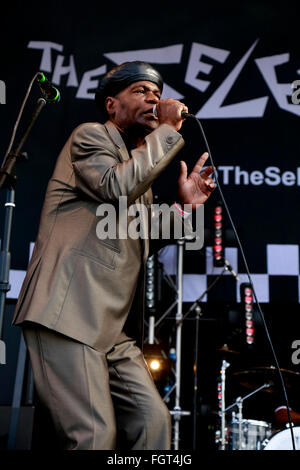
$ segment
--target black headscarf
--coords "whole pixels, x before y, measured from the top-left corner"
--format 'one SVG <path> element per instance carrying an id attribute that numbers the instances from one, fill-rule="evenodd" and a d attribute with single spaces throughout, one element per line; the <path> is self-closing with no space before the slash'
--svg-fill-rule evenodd
<path id="1" fill-rule="evenodd" d="M 105 102 L 106 97 L 111 96 L 115 96 L 132 83 L 143 80 L 155 83 L 162 92 L 163 86 L 163 79 L 159 72 L 146 62 L 138 61 L 131 62 L 126 62 L 110 70 L 103 78 L 95 94 L 95 100 L 98 107 L 101 111 L 106 111 Z"/>

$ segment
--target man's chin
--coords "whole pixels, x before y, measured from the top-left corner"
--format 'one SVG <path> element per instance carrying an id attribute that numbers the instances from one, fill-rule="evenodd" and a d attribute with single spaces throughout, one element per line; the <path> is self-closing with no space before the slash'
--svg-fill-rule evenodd
<path id="1" fill-rule="evenodd" d="M 148 134 L 155 130 L 159 125 L 159 121 L 156 119 L 149 119 L 145 122 L 144 127 L 144 128 L 147 133 Z"/>
<path id="2" fill-rule="evenodd" d="M 135 133 L 140 134 L 147 135 L 152 132 L 158 127 L 159 123 L 160 122 L 156 119 L 152 119 L 154 120 L 147 119 L 139 122 L 132 126 L 132 131 Z"/>

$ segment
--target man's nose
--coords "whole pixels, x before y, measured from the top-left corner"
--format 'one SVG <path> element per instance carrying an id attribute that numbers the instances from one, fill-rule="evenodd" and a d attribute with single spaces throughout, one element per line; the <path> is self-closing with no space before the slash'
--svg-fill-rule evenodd
<path id="1" fill-rule="evenodd" d="M 149 92 L 146 97 L 147 101 L 151 103 L 156 104 L 159 102 L 159 98 L 155 93 L 151 92 Z"/>

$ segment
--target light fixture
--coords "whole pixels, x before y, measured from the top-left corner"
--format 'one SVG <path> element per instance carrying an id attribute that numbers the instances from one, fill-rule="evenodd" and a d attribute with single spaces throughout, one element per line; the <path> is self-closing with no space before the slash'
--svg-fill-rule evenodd
<path id="1" fill-rule="evenodd" d="M 242 283 L 240 287 L 241 299 L 243 306 L 245 317 L 245 324 L 246 342 L 250 345 L 254 343 L 255 325 L 254 326 L 253 312 L 254 308 L 253 303 L 253 293 L 252 289 L 251 284 L 247 283 Z"/>
<path id="2" fill-rule="evenodd" d="M 213 265 L 216 267 L 220 267 L 224 265 L 224 258 L 223 235 L 224 231 L 223 222 L 223 208 L 221 204 L 217 204 L 214 208 L 213 227 Z"/>
<path id="3" fill-rule="evenodd" d="M 161 344 L 145 344 L 143 348 L 144 357 L 148 366 L 150 372 L 152 376 L 155 381 L 159 381 L 165 378 L 169 375 L 171 368 L 171 360 L 166 354 L 162 348 Z"/>

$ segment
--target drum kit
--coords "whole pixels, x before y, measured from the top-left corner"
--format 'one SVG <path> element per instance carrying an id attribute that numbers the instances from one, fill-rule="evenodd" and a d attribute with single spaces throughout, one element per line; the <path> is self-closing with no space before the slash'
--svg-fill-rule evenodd
<path id="1" fill-rule="evenodd" d="M 230 366 L 230 363 L 223 359 L 218 383 L 219 421 L 219 426 L 215 435 L 215 440 L 218 450 L 300 450 L 300 414 L 291 410 L 290 415 L 292 427 L 292 433 L 287 415 L 286 407 L 282 406 L 278 414 L 277 426 L 269 422 L 255 419 L 246 419 L 243 415 L 243 403 L 259 392 L 264 393 L 264 403 L 268 405 L 268 397 L 272 394 L 278 392 L 278 371 L 274 366 L 266 367 L 256 367 L 241 371 L 233 372 L 230 377 L 231 385 L 231 391 L 235 384 L 247 389 L 251 392 L 243 396 L 238 396 L 230 406 L 225 406 L 225 390 L 227 370 Z M 280 369 L 287 391 L 291 389 L 299 389 L 300 383 L 300 373 L 284 369 Z M 239 354 L 238 352 L 228 349 L 227 344 L 218 350 L 225 354 L 227 359 L 231 355 Z M 274 415 L 276 420 L 276 414 L 274 409 Z"/>

